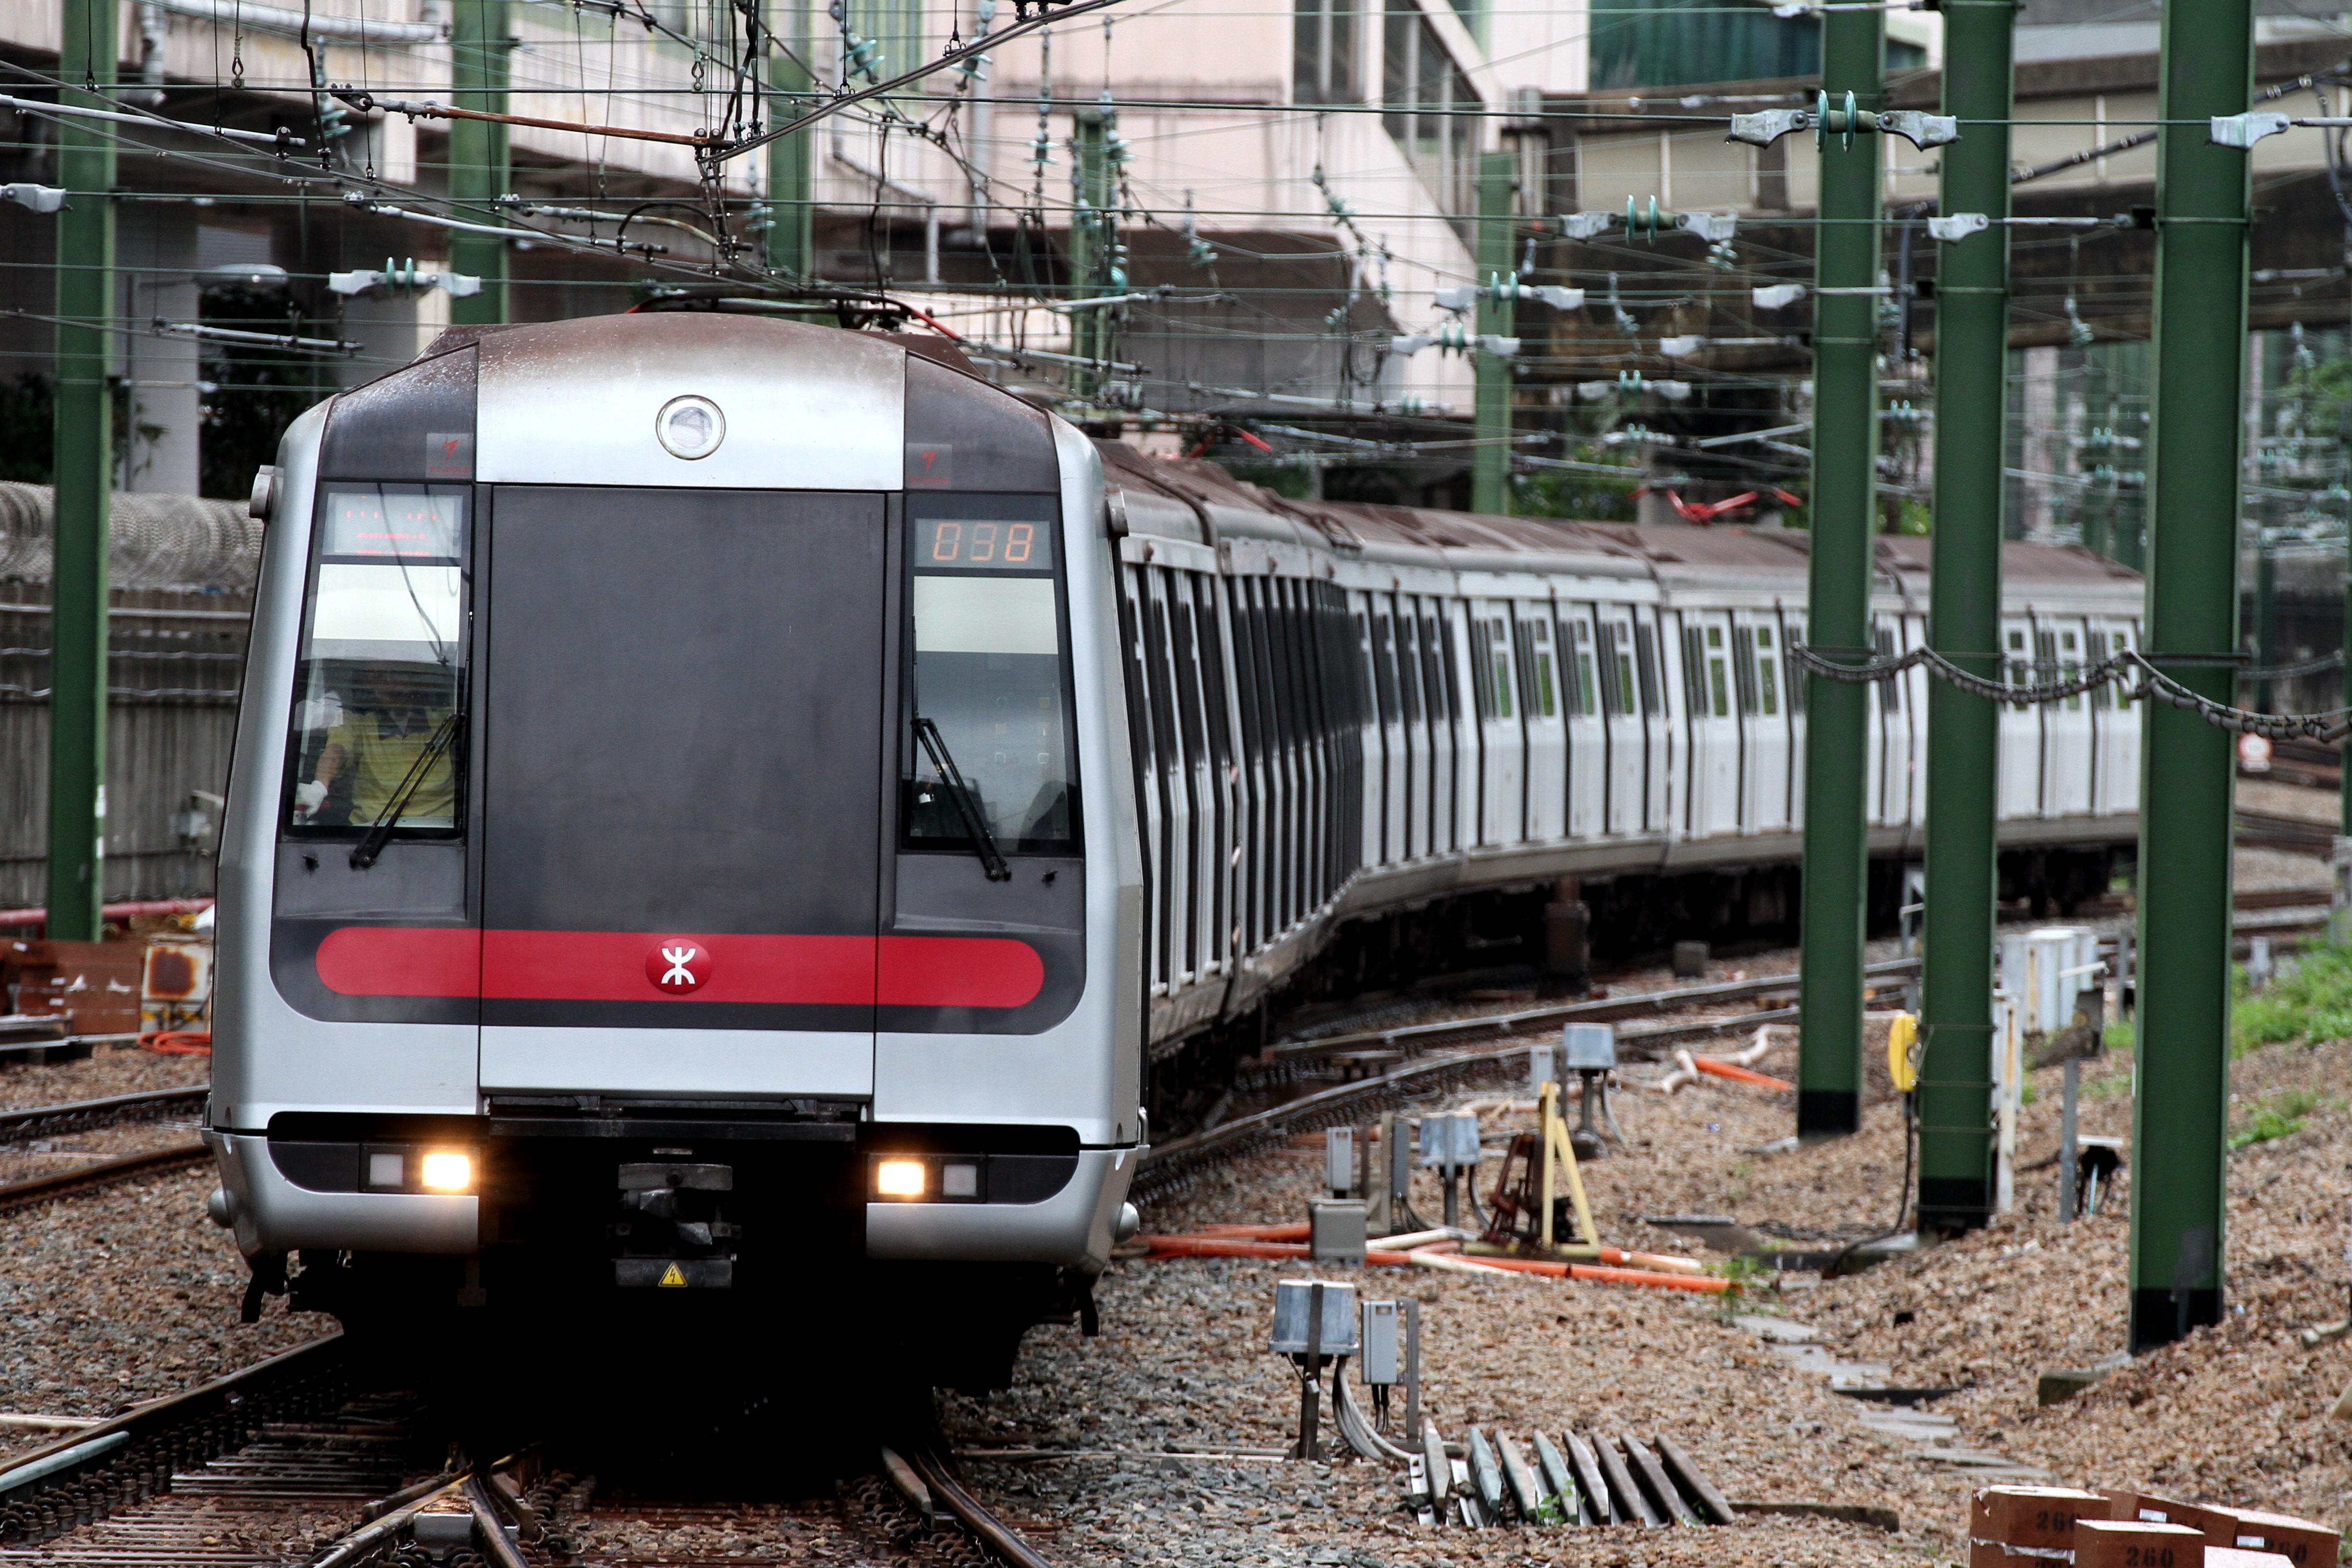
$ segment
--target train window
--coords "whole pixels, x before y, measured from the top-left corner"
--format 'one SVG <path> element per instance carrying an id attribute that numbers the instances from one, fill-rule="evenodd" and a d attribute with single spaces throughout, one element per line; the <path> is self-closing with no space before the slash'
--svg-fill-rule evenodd
<path id="1" fill-rule="evenodd" d="M 1734 681 L 1738 709 L 1743 716 L 1757 712 L 1759 706 L 1756 679 L 1754 629 L 1748 626 L 1735 626 L 1732 645 Z"/>
<path id="2" fill-rule="evenodd" d="M 1773 647 L 1774 630 L 1769 626 L 1758 626 L 1754 633 L 1761 712 L 1767 716 L 1776 716 L 1779 710 L 1779 661 Z"/>
<path id="3" fill-rule="evenodd" d="M 384 829 L 405 836 L 449 837 L 459 827 L 467 617 L 467 493 L 422 486 L 330 486 L 320 502 L 297 672 L 289 754 L 288 830 L 301 835 Z"/>
<path id="4" fill-rule="evenodd" d="M 1589 621 L 1578 617 L 1570 623 L 1573 663 L 1571 704 L 1576 711 L 1587 714 L 1598 713 L 1599 710 L 1595 681 L 1595 665 L 1591 641 L 1591 627 Z"/>
<path id="5" fill-rule="evenodd" d="M 1705 698 L 1703 637 L 1697 627 L 1685 627 L 1683 642 L 1683 676 L 1686 710 L 1692 717 L 1704 716 L 1707 706 Z"/>
<path id="6" fill-rule="evenodd" d="M 1365 617 L 1359 614 L 1356 619 L 1360 636 L 1371 664 L 1379 721 L 1383 725 L 1395 721 L 1400 716 L 1400 706 L 1393 663 L 1394 655 L 1391 621 L 1386 614 L 1373 616 L 1367 635 Z"/>
<path id="7" fill-rule="evenodd" d="M 1897 674 L 1880 679 L 1877 685 L 1884 710 L 1888 713 L 1901 712 L 1903 704 L 1903 675 Z M 1890 627 L 1882 626 L 1874 629 L 1874 647 L 1876 657 L 1883 660 L 1890 660 L 1896 657 L 1895 632 Z"/>
<path id="8" fill-rule="evenodd" d="M 1801 675 L 1792 675 L 1789 693 L 1790 712 L 1795 716 L 1802 716 L 1806 710 L 1806 702 L 1809 688 L 1807 679 Z M 1784 646 L 1793 652 L 1803 643 L 1804 630 L 1802 620 L 1787 621 L 1784 635 Z"/>
<path id="9" fill-rule="evenodd" d="M 1459 710 L 1450 636 L 1450 619 L 1433 615 L 1423 616 L 1423 654 L 1432 720 L 1440 722 L 1450 722 Z"/>
<path id="10" fill-rule="evenodd" d="M 1509 621 L 1500 616 L 1482 621 L 1486 645 L 1490 716 L 1500 720 L 1515 717 L 1512 690 L 1513 678 L 1510 647 Z"/>
<path id="11" fill-rule="evenodd" d="M 1717 718 L 1728 717 L 1730 710 L 1723 630 L 1720 626 L 1709 626 L 1705 629 L 1706 658 L 1706 676 L 1710 712 Z"/>
<path id="12" fill-rule="evenodd" d="M 1645 716 L 1663 714 L 1662 701 L 1663 692 L 1659 679 L 1657 638 L 1654 628 L 1647 624 L 1640 624 L 1634 629 L 1634 648 L 1643 710 Z"/>
<path id="13" fill-rule="evenodd" d="M 2027 649 L 2026 632 L 2021 629 L 2010 629 L 2006 634 L 2006 684 L 2015 688 L 2030 684 L 2032 679 Z M 2017 710 L 2022 711 L 2027 705 L 2021 701 L 2011 705 Z"/>
<path id="14" fill-rule="evenodd" d="M 1423 719 L 1420 648 L 1417 618 L 1409 609 L 1396 617 L 1398 681 L 1401 689 L 1406 721 L 1410 725 L 1420 725 Z"/>
<path id="15" fill-rule="evenodd" d="M 911 519 L 909 721 L 927 720 L 999 846 L 1007 852 L 1067 853 L 1076 847 L 1076 826 L 1068 730 L 1070 695 L 1049 521 L 963 520 Z M 938 762 L 912 731 L 902 740 L 908 805 L 902 818 L 909 844 L 965 843 L 970 836 L 960 804 L 950 796 Z M 1162 640 L 1157 600 L 1142 605 L 1147 644 Z M 1019 549 L 1021 562 L 1003 559 Z M 1015 542 L 1022 528 L 1035 531 Z"/>
<path id="16" fill-rule="evenodd" d="M 2088 660 L 2093 668 L 2104 663 L 2108 656 L 2108 636 L 2104 632 L 2091 631 L 2086 634 Z M 2110 682 L 2103 682 L 2090 689 L 2088 695 L 2091 706 L 2095 710 L 2104 710 L 2109 707 L 2112 689 Z"/>
<path id="17" fill-rule="evenodd" d="M 2061 655 L 2060 678 L 2069 681 L 2079 679 L 2082 673 L 2078 634 L 2071 629 L 2060 632 L 2058 639 Z M 2080 711 L 2084 706 L 2082 695 L 2077 693 L 2063 700 L 2066 710 Z"/>
<path id="18" fill-rule="evenodd" d="M 1557 716 L 1558 706 L 1549 625 L 1537 621 L 1526 623 L 1532 651 L 1531 672 L 1533 715 L 1548 719 Z"/>
<path id="19" fill-rule="evenodd" d="M 1626 623 L 1605 623 L 1601 628 L 1605 666 L 1611 675 L 1608 694 L 1612 714 L 1629 717 L 1635 711 L 1636 682 L 1633 637 Z"/>

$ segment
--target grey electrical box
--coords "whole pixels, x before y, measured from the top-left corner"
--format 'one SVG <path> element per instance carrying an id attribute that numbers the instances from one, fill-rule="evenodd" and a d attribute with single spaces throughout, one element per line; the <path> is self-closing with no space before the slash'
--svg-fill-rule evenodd
<path id="1" fill-rule="evenodd" d="M 1307 1351 L 1311 1289 L 1318 1281 L 1286 1279 L 1277 1283 L 1272 1350 L 1278 1353 L 1305 1354 Z M 1355 1286 L 1343 1282 L 1322 1281 L 1323 1302 L 1320 1351 L 1324 1355 L 1356 1354 L 1360 1341 Z"/>
<path id="2" fill-rule="evenodd" d="M 1615 1068 L 1617 1062 L 1613 1026 L 1606 1024 L 1572 1023 L 1564 1025 L 1559 1047 L 1562 1070 L 1596 1070 Z"/>
<path id="3" fill-rule="evenodd" d="M 1320 1199 L 1310 1201 L 1310 1256 L 1317 1260 L 1363 1262 L 1366 1258 L 1368 1232 L 1367 1205 L 1361 1200 Z"/>
<path id="4" fill-rule="evenodd" d="M 1422 1118 L 1418 1162 L 1423 1168 L 1465 1167 L 1477 1165 L 1480 1156 L 1478 1119 L 1473 1112 L 1454 1112 Z"/>
<path id="5" fill-rule="evenodd" d="M 1364 1382 L 1369 1385 L 1392 1385 L 1402 1382 L 1402 1337 L 1398 1300 L 1368 1300 L 1363 1303 L 1361 1329 L 1362 1343 L 1359 1363 Z"/>
<path id="6" fill-rule="evenodd" d="M 1542 1041 L 1529 1046 L 1529 1090 L 1539 1094 L 1543 1085 L 1556 1081 L 1559 1076 L 1558 1047 L 1553 1042 Z"/>
<path id="7" fill-rule="evenodd" d="M 1326 1131 L 1327 1186 L 1335 1196 L 1346 1197 L 1355 1195 L 1356 1156 L 1354 1129 L 1348 1127 L 1335 1127 Z"/>

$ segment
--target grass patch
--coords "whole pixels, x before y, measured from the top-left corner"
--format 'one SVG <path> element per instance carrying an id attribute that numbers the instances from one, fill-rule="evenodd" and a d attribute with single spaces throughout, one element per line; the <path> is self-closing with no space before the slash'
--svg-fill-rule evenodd
<path id="1" fill-rule="evenodd" d="M 2291 1135 L 2302 1130 L 2310 1113 L 2320 1107 L 2321 1098 L 2316 1091 L 2306 1089 L 2287 1089 L 2270 1096 L 2256 1108 L 2252 1115 L 2228 1138 L 2231 1152 Z"/>
<path id="2" fill-rule="evenodd" d="M 2352 948 L 2332 946 L 2311 949 L 2301 955 L 2292 972 L 2282 974 L 2260 994 L 2250 991 L 2242 967 L 2233 971 L 2232 1050 L 2234 1057 L 2265 1046 L 2295 1041 L 2316 1043 L 2352 1036 Z"/>
<path id="3" fill-rule="evenodd" d="M 2132 1090 L 2134 1073 L 2131 1060 L 2127 1052 L 2120 1060 L 2115 1061 L 2108 1071 L 2084 1081 L 2082 1086 L 2082 1096 L 2087 1100 L 2103 1100 L 2129 1096 Z"/>
<path id="4" fill-rule="evenodd" d="M 2114 1056 L 2127 1057 L 2133 1052 L 2136 1043 L 2135 1021 L 2130 1018 L 2118 1018 L 2105 1025 L 2103 1039 L 2105 1051 Z"/>

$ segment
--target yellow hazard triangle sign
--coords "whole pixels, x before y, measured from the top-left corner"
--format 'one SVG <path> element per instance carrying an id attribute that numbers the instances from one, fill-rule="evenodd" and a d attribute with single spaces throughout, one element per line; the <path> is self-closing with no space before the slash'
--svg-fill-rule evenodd
<path id="1" fill-rule="evenodd" d="M 677 1263 L 673 1261 L 667 1267 L 656 1283 L 658 1287 L 686 1287 L 688 1283 Z"/>

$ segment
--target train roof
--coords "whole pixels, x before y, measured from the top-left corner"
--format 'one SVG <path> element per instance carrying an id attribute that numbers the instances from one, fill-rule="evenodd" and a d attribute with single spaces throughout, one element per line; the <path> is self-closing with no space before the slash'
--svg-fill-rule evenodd
<path id="1" fill-rule="evenodd" d="M 1241 479 L 1209 461 L 1150 458 L 1120 441 L 1100 440 L 1108 479 L 1127 492 L 1133 531 L 1211 542 L 1238 534 L 1325 545 L 1346 556 L 1454 569 L 1581 571 L 1598 575 L 1642 575 L 1685 582 L 1733 574 L 1750 583 L 1805 576 L 1811 536 L 1804 530 L 1671 522 L 1625 523 L 1500 516 L 1412 507 L 1288 499 Z M 2064 590 L 2097 592 L 2138 584 L 2138 574 L 2082 548 L 2010 541 L 2002 548 L 2004 580 Z M 1876 571 L 1885 580 L 1925 591 L 1932 542 L 1922 536 L 1882 535 L 1875 542 Z"/>

